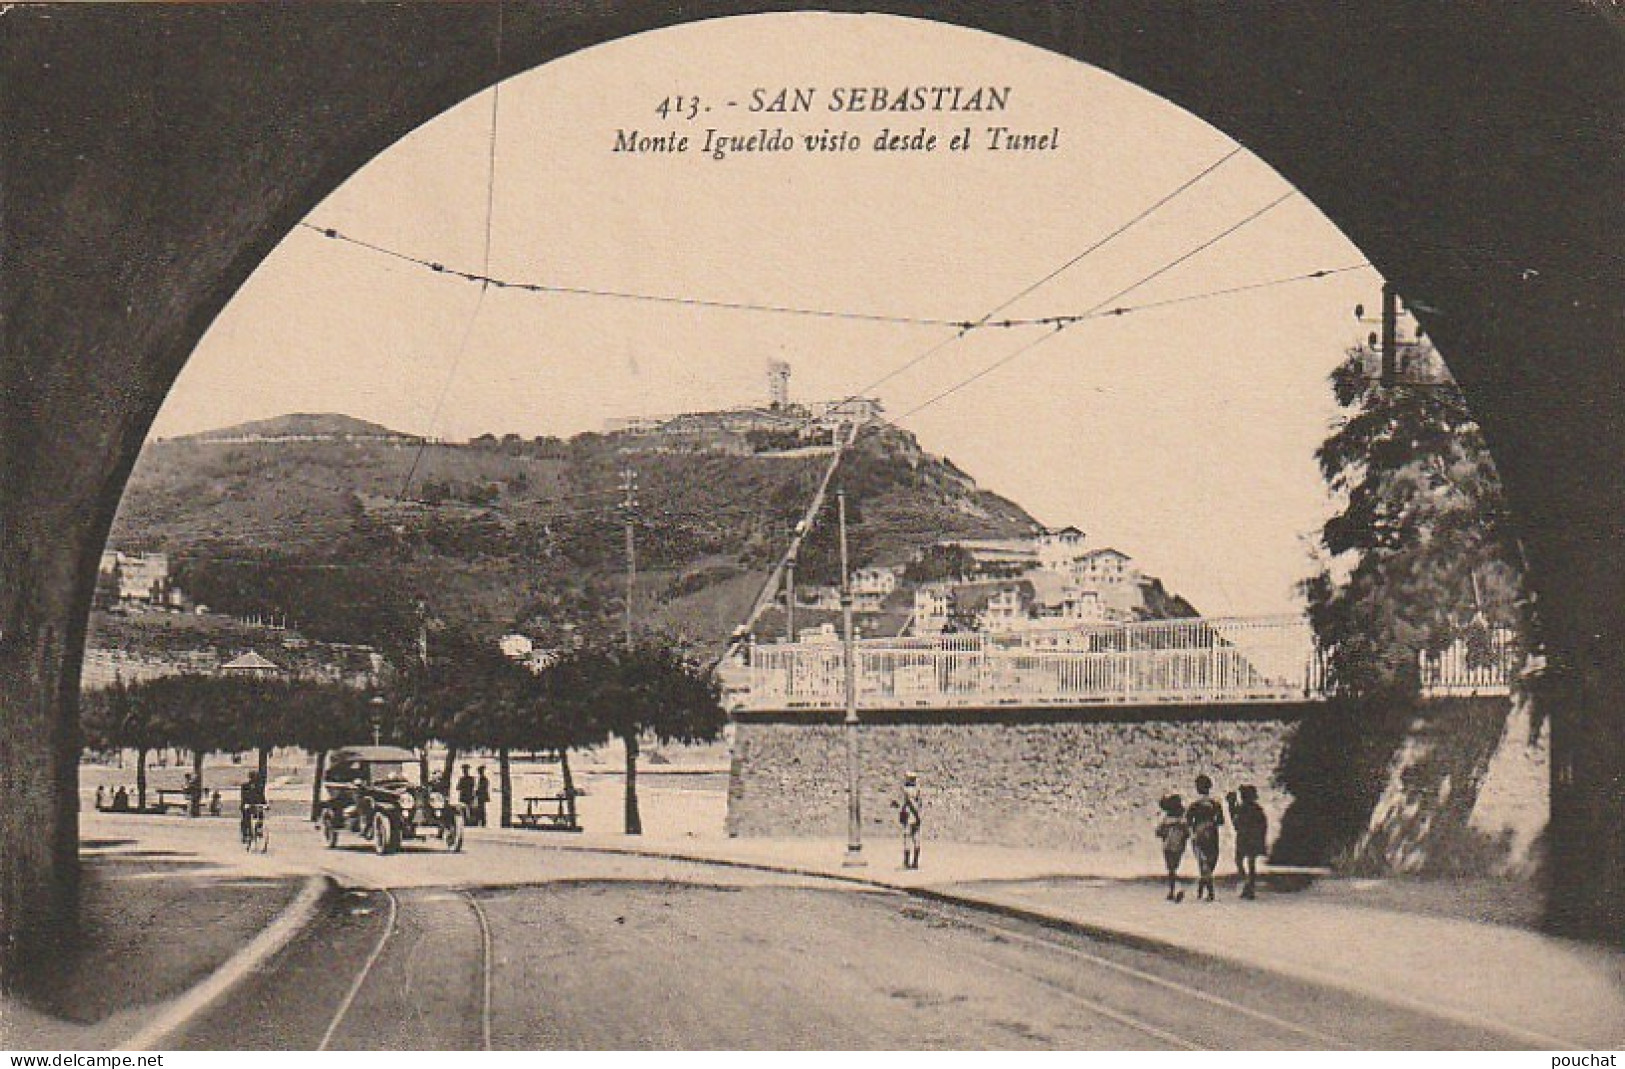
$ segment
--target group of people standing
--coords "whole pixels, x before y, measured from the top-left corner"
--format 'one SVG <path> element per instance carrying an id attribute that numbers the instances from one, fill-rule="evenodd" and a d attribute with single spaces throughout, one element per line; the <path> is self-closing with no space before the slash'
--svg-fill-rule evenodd
<path id="1" fill-rule="evenodd" d="M 96 810 L 123 813 L 132 811 L 131 800 L 131 793 L 124 785 L 119 785 L 112 792 L 109 800 L 103 786 L 97 786 L 94 804 Z"/>
<path id="2" fill-rule="evenodd" d="M 1180 903 L 1185 893 L 1179 886 L 1179 869 L 1188 844 L 1198 864 L 1197 900 L 1215 901 L 1214 874 L 1219 859 L 1221 830 L 1226 825 L 1226 807 L 1234 831 L 1236 868 L 1244 879 L 1240 897 L 1251 900 L 1256 897 L 1257 860 L 1265 854 L 1269 818 L 1258 801 L 1257 788 L 1249 783 L 1226 795 L 1225 806 L 1211 796 L 1212 779 L 1203 773 L 1195 779 L 1197 797 L 1187 806 L 1178 794 L 1167 795 L 1158 802 L 1163 815 L 1155 831 L 1162 844 L 1168 883 L 1167 900 Z"/>
<path id="3" fill-rule="evenodd" d="M 473 827 L 486 827 L 488 810 L 491 797 L 491 788 L 484 766 L 479 766 L 477 780 L 471 773 L 471 766 L 466 764 L 462 766 L 462 774 L 456 785 L 456 793 L 457 799 L 467 813 L 467 825 Z"/>

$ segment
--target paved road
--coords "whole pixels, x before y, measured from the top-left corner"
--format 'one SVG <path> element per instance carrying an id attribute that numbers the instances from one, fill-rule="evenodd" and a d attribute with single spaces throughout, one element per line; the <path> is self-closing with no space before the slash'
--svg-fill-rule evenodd
<path id="1" fill-rule="evenodd" d="M 1196 957 L 1106 943 L 1015 920 L 837 883 L 695 864 L 505 847 L 488 841 L 459 856 L 424 850 L 383 859 L 352 849 L 322 853 L 324 866 L 353 887 L 333 897 L 316 923 L 270 964 L 172 1041 L 180 1049 L 581 1048 L 683 1049 L 768 1048 L 1506 1048 L 1506 1038 Z"/>

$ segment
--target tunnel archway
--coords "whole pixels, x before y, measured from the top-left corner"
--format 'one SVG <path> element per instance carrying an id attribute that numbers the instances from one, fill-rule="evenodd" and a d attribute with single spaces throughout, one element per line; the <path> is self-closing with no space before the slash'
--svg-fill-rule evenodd
<path id="1" fill-rule="evenodd" d="M 500 5 L 156 6 L 132 12 L 45 6 L 1 14 L 9 188 L 0 224 L 8 256 L 0 266 L 6 418 L 0 436 L 0 684 L 9 744 L 0 758 L 1 925 L 9 955 L 47 948 L 72 905 L 76 878 L 76 690 L 85 623 L 99 553 L 129 471 L 170 384 L 215 316 L 284 233 L 345 178 L 411 129 L 501 79 L 604 40 L 712 16 L 804 9 L 804 4 L 619 0 L 593 6 L 508 0 Z M 1625 344 L 1625 275 L 1617 251 L 1625 234 L 1625 52 L 1620 19 L 1600 4 L 1519 5 L 1485 13 L 1384 2 L 1339 11 L 1185 7 L 1128 0 L 1082 10 L 1060 3 L 989 5 L 902 1 L 818 7 L 920 17 L 1006 36 L 1112 71 L 1208 121 L 1260 156 L 1322 209 L 1406 297 L 1450 361 L 1482 421 L 1521 521 L 1553 671 L 1553 926 L 1616 939 L 1625 911 L 1625 845 L 1609 832 L 1625 799 L 1625 745 L 1615 728 L 1625 694 L 1625 575 L 1615 560 L 1625 513 L 1625 402 L 1614 367 Z"/>

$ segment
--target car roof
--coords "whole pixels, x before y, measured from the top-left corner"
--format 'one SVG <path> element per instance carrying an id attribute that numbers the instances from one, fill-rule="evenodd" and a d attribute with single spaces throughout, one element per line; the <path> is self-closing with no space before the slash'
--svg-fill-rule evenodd
<path id="1" fill-rule="evenodd" d="M 400 747 L 380 746 L 361 746 L 345 748 L 333 751 L 330 756 L 330 763 L 352 763 L 414 761 L 419 758 L 415 752 Z"/>

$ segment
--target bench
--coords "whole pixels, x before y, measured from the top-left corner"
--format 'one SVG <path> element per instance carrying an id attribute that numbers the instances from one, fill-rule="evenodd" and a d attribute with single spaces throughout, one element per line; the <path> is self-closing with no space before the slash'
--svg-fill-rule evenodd
<path id="1" fill-rule="evenodd" d="M 157 789 L 155 793 L 157 801 L 153 807 L 157 812 L 168 812 L 171 808 L 176 809 L 184 813 L 190 811 L 191 803 L 191 793 L 184 789 Z"/>
<path id="2" fill-rule="evenodd" d="M 571 811 L 569 795 L 563 793 L 552 796 L 526 796 L 524 812 L 513 814 L 514 821 L 521 827 L 533 830 L 580 832 L 581 828 Z"/>

